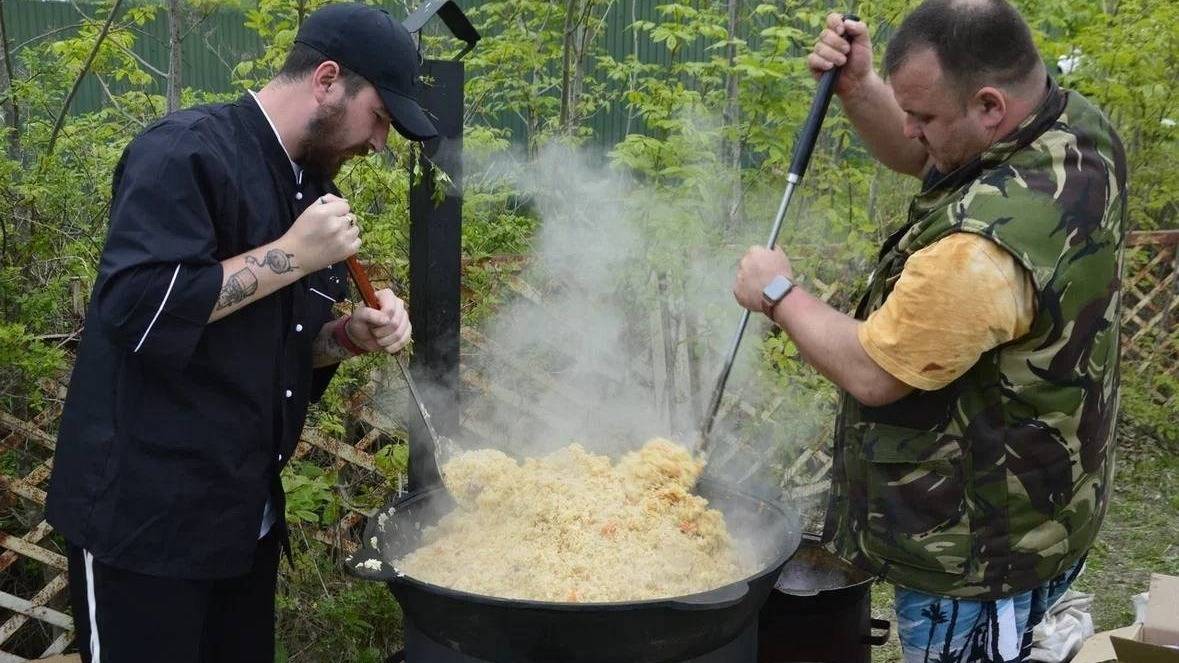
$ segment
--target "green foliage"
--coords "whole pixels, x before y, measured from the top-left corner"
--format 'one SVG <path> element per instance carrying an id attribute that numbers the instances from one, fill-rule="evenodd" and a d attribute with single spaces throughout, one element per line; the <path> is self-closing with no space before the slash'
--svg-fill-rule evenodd
<path id="1" fill-rule="evenodd" d="M 391 444 L 383 447 L 374 455 L 374 462 L 377 468 L 386 478 L 395 480 L 407 472 L 409 459 L 409 450 L 406 444 Z"/>
<path id="2" fill-rule="evenodd" d="M 617 6 L 614 2 L 602 0 L 490 0 L 472 5 L 467 12 L 484 37 L 475 50 L 466 58 L 468 114 L 478 124 L 496 126 L 509 118 L 523 126 L 523 135 L 514 137 L 534 154 L 538 147 L 557 137 L 577 143 L 590 135 L 589 129 L 577 121 L 563 127 L 560 121 L 565 35 L 569 33 L 571 41 L 583 43 L 582 49 L 574 45 L 574 52 L 581 54 L 582 71 L 600 55 L 605 34 L 602 28 L 604 14 Z M 604 81 L 598 77 L 581 77 L 573 98 L 572 118 L 587 118 L 610 103 Z M 574 56 L 570 61 L 570 72 L 578 67 Z"/>
<path id="3" fill-rule="evenodd" d="M 63 366 L 64 354 L 60 349 L 40 342 L 27 332 L 22 324 L 2 323 L 0 327 L 0 364 L 6 367 L 0 375 L 0 407 L 6 411 L 40 411 L 43 404 L 43 396 L 40 390 L 27 388 L 43 379 L 54 377 Z"/>
<path id="4" fill-rule="evenodd" d="M 607 12 L 630 12 L 630 4 L 600 0 L 491 0 L 464 5 L 485 38 L 467 58 L 464 196 L 465 321 L 478 321 L 497 305 L 498 257 L 529 253 L 538 221 L 531 201 L 505 173 L 520 170 L 548 143 L 583 145 L 594 135 L 593 123 L 605 110 L 625 111 L 628 134 L 607 150 L 606 161 L 635 186 L 623 207 L 640 222 L 642 250 L 623 278 L 635 293 L 657 273 L 678 293 L 697 287 L 688 268 L 762 242 L 781 193 L 795 133 L 808 109 L 815 86 L 803 63 L 830 3 L 743 1 L 736 32 L 730 34 L 725 0 L 661 2 L 650 15 L 635 15 L 624 35 L 606 35 Z M 88 6 L 80 30 L 26 46 L 13 58 L 14 78 L 2 100 L 15 100 L 23 119 L 0 162 L 0 409 L 30 415 L 46 407 L 41 384 L 64 369 L 64 342 L 81 331 L 82 320 L 71 301 L 92 287 L 108 218 L 110 176 L 127 141 L 164 113 L 158 75 L 131 53 L 143 25 L 165 9 L 157 3 L 124 7 L 89 71 L 105 88 L 106 106 L 89 114 L 63 112 L 66 98 L 114 2 Z M 1179 228 L 1179 173 L 1173 167 L 1179 133 L 1174 81 L 1179 50 L 1179 4 L 1158 0 L 1019 2 L 1050 66 L 1064 56 L 1076 63 L 1059 80 L 1098 102 L 1124 138 L 1131 170 L 1130 221 L 1132 228 Z M 916 184 L 873 163 L 835 102 L 781 239 L 808 287 L 847 309 L 878 243 L 899 223 Z M 280 598 L 282 659 L 379 661 L 394 648 L 400 613 L 384 586 L 347 580 L 321 545 L 304 540 Z M 337 180 L 365 228 L 361 257 L 408 297 L 408 186 L 418 176 L 416 150 L 395 136 L 387 153 L 348 163 Z M 187 0 L 193 12 L 244 5 L 244 23 L 262 38 L 264 53 L 232 67 L 239 89 L 260 89 L 277 71 L 303 18 L 324 0 L 259 0 L 253 3 Z M 376 504 L 382 496 L 348 491 L 350 478 L 303 461 L 286 469 L 289 519 L 311 528 L 336 520 L 346 498 L 359 505 Z M 1129 368 L 1123 386 L 1124 412 L 1137 429 L 1173 445 L 1179 434 L 1172 414 L 1179 385 L 1172 375 Z M 803 362 L 787 336 L 772 333 L 756 350 L 763 369 L 788 393 L 789 408 L 829 407 L 834 390 Z M 367 357 L 345 363 L 307 421 L 323 436 L 337 440 L 358 429 L 347 404 L 385 358 Z M 889 32 L 916 0 L 867 0 L 854 7 L 873 29 L 878 59 Z M 407 447 L 396 439 L 374 452 L 387 489 L 405 472 Z M 427 55 L 451 57 L 457 45 L 429 30 L 424 43 Z M 698 312 L 704 326 L 727 335 L 730 309 Z M 230 98 L 185 88 L 185 105 Z M 51 128 L 62 111 L 67 119 L 51 155 L 48 150 Z M 440 195 L 450 183 L 450 175 L 437 171 L 435 182 Z M 736 99 L 728 94 L 732 76 L 739 82 Z M 650 307 L 651 301 L 634 299 L 634 308 Z"/>
<path id="5" fill-rule="evenodd" d="M 294 570 L 283 564 L 276 604 L 279 636 L 277 643 L 276 663 L 288 661 L 342 661 L 362 663 L 382 663 L 399 645 L 402 618 L 400 609 L 385 584 L 357 580 L 348 576 L 326 546 L 309 538 L 301 525 L 293 528 Z"/>
<path id="6" fill-rule="evenodd" d="M 278 72 L 304 18 L 315 10 L 329 3 L 323 0 L 292 2 L 285 0 L 260 0 L 245 12 L 245 26 L 259 35 L 264 43 L 264 52 L 259 58 L 240 61 L 233 69 L 232 73 L 235 80 L 243 89 L 259 89 Z"/>
<path id="7" fill-rule="evenodd" d="M 508 0 L 500 2 L 488 2 L 472 9 L 471 16 L 485 31 L 488 36 L 469 57 L 468 66 L 472 73 L 466 92 L 474 103 L 473 111 L 494 118 L 498 113 L 509 112 L 516 114 L 527 127 L 529 144 L 537 142 L 544 123 L 555 117 L 559 108 L 559 100 L 552 94 L 559 82 L 559 73 L 554 65 L 560 58 L 560 31 L 563 23 L 564 9 L 562 2 L 537 2 L 530 0 Z"/>
<path id="8" fill-rule="evenodd" d="M 286 507 L 286 516 L 288 520 L 321 525 L 331 524 L 338 520 L 341 514 L 340 503 L 333 491 L 338 479 L 337 472 L 326 471 L 313 463 L 301 461 L 293 461 L 284 470 L 282 479 L 287 500 Z"/>
<path id="9" fill-rule="evenodd" d="M 1179 110 L 1174 89 L 1175 72 L 1179 66 L 1179 28 L 1179 8 L 1174 3 L 1155 0 L 1135 0 L 1077 5 L 1059 0 L 1048 2 L 1023 2 L 1019 4 L 1037 30 L 1037 43 L 1049 64 L 1070 57 L 1072 66 L 1060 76 L 1061 84 L 1084 93 L 1101 107 L 1117 127 L 1126 147 L 1131 176 L 1130 217 L 1132 227 L 1146 229 L 1179 227 L 1179 181 L 1170 165 L 1179 149 Z"/>

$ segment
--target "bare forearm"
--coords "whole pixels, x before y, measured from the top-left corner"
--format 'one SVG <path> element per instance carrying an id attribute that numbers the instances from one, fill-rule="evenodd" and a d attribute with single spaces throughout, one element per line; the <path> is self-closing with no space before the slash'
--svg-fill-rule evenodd
<path id="1" fill-rule="evenodd" d="M 881 405 L 895 401 L 907 394 L 912 389 L 879 367 L 864 350 L 859 341 L 857 333 L 861 322 L 833 308 L 800 288 L 795 288 L 774 310 L 774 322 L 789 334 L 805 360 L 823 375 L 866 405 Z"/>
<path id="2" fill-rule="evenodd" d="M 355 355 L 350 350 L 342 346 L 335 337 L 334 332 L 336 325 L 345 324 L 345 319 L 338 319 L 325 324 L 317 335 L 313 343 L 313 367 L 318 368 L 339 363 Z"/>
<path id="3" fill-rule="evenodd" d="M 217 321 L 290 284 L 306 274 L 300 266 L 299 256 L 288 250 L 288 243 L 280 239 L 261 247 L 222 261 L 223 275 L 222 287 L 216 304 L 208 322 Z"/>
<path id="4" fill-rule="evenodd" d="M 842 107 L 852 122 L 861 138 L 875 158 L 892 170 L 920 178 L 927 168 L 928 156 L 926 149 L 920 142 L 904 137 L 904 113 L 896 101 L 888 84 L 874 72 L 851 93 L 841 97 Z"/>

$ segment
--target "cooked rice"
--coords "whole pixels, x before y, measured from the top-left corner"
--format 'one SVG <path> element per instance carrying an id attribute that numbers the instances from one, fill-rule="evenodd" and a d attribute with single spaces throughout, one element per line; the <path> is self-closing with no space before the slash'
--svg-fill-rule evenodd
<path id="1" fill-rule="evenodd" d="M 591 454 L 576 443 L 543 458 L 528 458 L 521 464 L 497 450 L 486 449 L 464 453 L 444 465 L 446 481 L 459 506 L 423 534 L 423 546 L 393 564 L 402 572 L 426 582 L 483 595 L 557 602 L 616 602 L 685 595 L 729 584 L 749 574 L 749 564 L 740 559 L 733 546 L 722 514 L 692 492 L 704 464 L 674 442 L 656 437 L 612 466 L 609 457 Z"/>

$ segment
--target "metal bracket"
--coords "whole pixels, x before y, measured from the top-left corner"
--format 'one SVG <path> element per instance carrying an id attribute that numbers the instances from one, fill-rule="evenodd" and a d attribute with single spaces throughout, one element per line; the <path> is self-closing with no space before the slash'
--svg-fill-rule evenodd
<path id="1" fill-rule="evenodd" d="M 455 60 L 461 60 L 466 54 L 472 50 L 481 37 L 459 6 L 452 0 L 427 0 L 403 21 L 403 25 L 411 33 L 419 33 L 424 26 L 434 15 L 438 15 L 454 37 L 466 43 L 466 47 L 456 56 Z"/>

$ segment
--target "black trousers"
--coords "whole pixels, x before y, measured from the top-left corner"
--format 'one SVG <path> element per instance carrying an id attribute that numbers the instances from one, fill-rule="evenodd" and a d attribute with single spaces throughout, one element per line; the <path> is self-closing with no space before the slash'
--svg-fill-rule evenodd
<path id="1" fill-rule="evenodd" d="M 245 576 L 214 580 L 188 580 L 144 575 L 104 565 L 78 546 L 69 546 L 69 580 L 78 647 L 84 663 L 274 663 L 275 595 L 280 546 L 279 525 L 258 542 L 253 568 Z"/>

